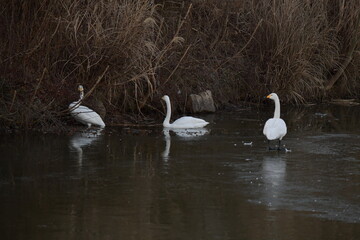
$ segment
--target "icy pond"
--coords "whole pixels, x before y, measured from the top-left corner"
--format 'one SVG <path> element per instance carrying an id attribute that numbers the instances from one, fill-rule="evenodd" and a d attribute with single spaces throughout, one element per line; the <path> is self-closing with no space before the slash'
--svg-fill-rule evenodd
<path id="1" fill-rule="evenodd" d="M 360 106 L 323 105 L 303 107 L 283 107 L 282 117 L 288 124 L 288 133 L 282 141 L 289 152 L 267 151 L 267 142 L 262 133 L 263 124 L 273 113 L 273 105 L 260 108 L 250 107 L 233 112 L 226 112 L 200 116 L 211 123 L 206 128 L 199 131 L 164 131 L 161 126 L 136 128 L 122 127 L 107 127 L 101 132 L 85 130 L 64 136 L 48 134 L 25 133 L 0 136 L 0 200 L 1 210 L 0 221 L 1 239 L 153 239 L 160 240 L 177 239 L 218 240 L 237 239 L 282 239 L 286 240 L 323 239 L 360 239 Z"/>

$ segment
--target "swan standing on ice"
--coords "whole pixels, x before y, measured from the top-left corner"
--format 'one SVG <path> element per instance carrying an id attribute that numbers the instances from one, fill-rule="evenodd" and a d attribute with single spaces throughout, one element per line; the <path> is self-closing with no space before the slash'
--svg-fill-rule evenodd
<path id="1" fill-rule="evenodd" d="M 89 127 L 91 127 L 91 125 L 97 125 L 102 128 L 104 128 L 105 124 L 100 116 L 96 112 L 89 108 L 80 104 L 84 96 L 84 89 L 82 85 L 79 85 L 78 89 L 80 92 L 80 99 L 77 101 L 73 102 L 69 105 L 69 109 L 71 114 L 74 118 L 76 120 L 88 126 Z"/>
<path id="2" fill-rule="evenodd" d="M 275 93 L 271 93 L 265 98 L 272 99 L 275 103 L 275 108 L 274 117 L 267 120 L 267 122 L 266 122 L 263 130 L 263 134 L 267 137 L 269 145 L 269 150 L 273 150 L 270 147 L 270 140 L 278 140 L 278 145 L 277 150 L 281 150 L 281 142 L 282 138 L 286 135 L 287 131 L 287 127 L 285 122 L 284 120 L 280 118 L 280 101 L 278 95 Z"/>
<path id="3" fill-rule="evenodd" d="M 188 116 L 182 117 L 178 119 L 171 124 L 170 125 L 171 111 L 171 105 L 169 97 L 166 95 L 161 98 L 166 102 L 166 106 L 167 110 L 166 116 L 163 122 L 163 126 L 166 128 L 177 128 L 181 129 L 190 128 L 201 128 L 205 126 L 209 123 L 201 119 Z"/>

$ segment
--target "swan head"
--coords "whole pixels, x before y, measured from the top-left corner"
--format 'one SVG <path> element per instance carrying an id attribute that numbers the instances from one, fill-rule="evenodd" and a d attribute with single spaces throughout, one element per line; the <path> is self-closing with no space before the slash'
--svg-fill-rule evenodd
<path id="1" fill-rule="evenodd" d="M 276 99 L 279 99 L 277 94 L 276 93 L 272 93 L 270 94 L 265 98 L 274 100 Z"/>
<path id="2" fill-rule="evenodd" d="M 167 101 L 169 101 L 169 96 L 168 95 L 164 95 L 162 98 L 162 100 Z"/>
<path id="3" fill-rule="evenodd" d="M 78 91 L 83 92 L 84 90 L 83 86 L 81 85 L 78 86 Z"/>

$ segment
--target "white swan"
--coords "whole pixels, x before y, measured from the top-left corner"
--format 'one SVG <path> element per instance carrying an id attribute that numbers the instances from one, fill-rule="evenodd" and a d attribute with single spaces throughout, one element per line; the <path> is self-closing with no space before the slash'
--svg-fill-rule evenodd
<path id="1" fill-rule="evenodd" d="M 181 129 L 190 128 L 201 128 L 205 126 L 209 123 L 201 119 L 188 116 L 182 117 L 178 119 L 171 124 L 170 125 L 171 111 L 171 105 L 169 97 L 166 95 L 161 98 L 166 102 L 167 111 L 166 116 L 163 122 L 163 126 L 166 128 L 177 128 Z"/>
<path id="2" fill-rule="evenodd" d="M 280 150 L 281 148 L 280 146 L 282 138 L 286 135 L 287 131 L 287 127 L 285 122 L 284 120 L 280 118 L 280 101 L 278 96 L 276 93 L 272 93 L 267 96 L 268 99 L 272 99 L 275 103 L 275 108 L 274 117 L 267 120 L 264 127 L 263 132 L 263 134 L 267 137 L 268 141 L 278 139 L 279 143 L 278 148 L 276 149 Z M 270 146 L 269 149 L 271 149 Z"/>
<path id="3" fill-rule="evenodd" d="M 80 99 L 77 101 L 73 102 L 69 105 L 69 109 L 71 114 L 75 119 L 76 120 L 88 126 L 90 128 L 92 124 L 100 126 L 101 128 L 105 127 L 105 124 L 100 116 L 96 112 L 89 108 L 80 104 L 82 99 L 83 99 L 84 93 L 84 89 L 82 85 L 79 85 L 78 89 L 80 92 Z"/>

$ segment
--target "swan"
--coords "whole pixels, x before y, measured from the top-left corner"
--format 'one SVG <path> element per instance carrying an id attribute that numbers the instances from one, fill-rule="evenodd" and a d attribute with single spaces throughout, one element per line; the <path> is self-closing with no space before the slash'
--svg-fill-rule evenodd
<path id="1" fill-rule="evenodd" d="M 91 127 L 91 125 L 97 125 L 102 128 L 104 128 L 105 124 L 99 114 L 96 113 L 96 112 L 89 108 L 80 104 L 84 96 L 84 89 L 82 85 L 79 85 L 78 89 L 80 92 L 80 98 L 78 101 L 72 102 L 69 106 L 69 110 L 74 119 L 88 126 L 89 127 Z"/>
<path id="2" fill-rule="evenodd" d="M 285 122 L 284 120 L 280 118 L 280 101 L 278 95 L 275 93 L 271 93 L 265 98 L 272 99 L 275 103 L 275 108 L 274 117 L 267 120 L 264 127 L 263 132 L 263 134 L 267 137 L 268 141 L 269 144 L 270 144 L 270 140 L 274 140 L 278 139 L 279 143 L 277 150 L 281 150 L 281 142 L 282 138 L 286 135 L 287 131 L 287 127 Z M 269 145 L 269 149 L 271 149 L 270 146 L 271 145 Z"/>
<path id="3" fill-rule="evenodd" d="M 180 118 L 170 124 L 171 112 L 171 105 L 169 96 L 165 95 L 161 98 L 166 102 L 166 106 L 167 110 L 166 116 L 163 122 L 163 126 L 166 128 L 176 128 L 180 129 L 191 128 L 201 128 L 205 126 L 209 123 L 202 119 L 186 116 Z"/>

